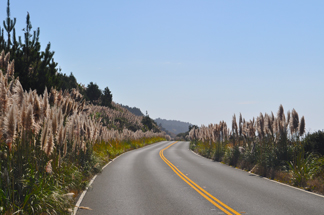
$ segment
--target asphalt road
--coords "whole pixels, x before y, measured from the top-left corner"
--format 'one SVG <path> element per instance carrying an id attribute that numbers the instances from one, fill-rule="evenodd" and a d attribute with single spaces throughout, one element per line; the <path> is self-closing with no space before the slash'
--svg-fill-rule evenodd
<path id="1" fill-rule="evenodd" d="M 263 178 L 196 155 L 189 150 L 189 142 L 178 142 L 166 149 L 172 142 L 165 141 L 126 153 L 118 158 L 109 165 L 104 170 L 96 179 L 82 201 L 81 206 L 89 207 L 93 210 L 78 209 L 77 215 L 110 214 L 128 214 L 132 215 L 143 214 L 151 215 L 162 214 L 183 214 L 187 215 L 194 214 L 242 214 L 265 215 L 324 215 L 324 198 L 319 196 L 284 185 Z"/>

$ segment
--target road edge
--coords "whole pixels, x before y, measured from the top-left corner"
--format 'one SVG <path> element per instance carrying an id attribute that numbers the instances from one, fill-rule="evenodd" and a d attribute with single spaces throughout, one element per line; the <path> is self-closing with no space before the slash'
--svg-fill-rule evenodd
<path id="1" fill-rule="evenodd" d="M 261 177 L 266 180 L 270 181 L 274 183 L 278 183 L 278 184 L 282 185 L 299 190 L 310 194 L 324 198 L 324 195 L 323 195 L 316 193 L 303 189 L 287 184 L 277 181 L 270 179 L 266 177 L 261 176 L 251 172 L 248 172 L 244 170 L 237 168 L 233 167 L 234 168 L 238 170 L 246 172 L 253 175 Z M 195 152 L 190 149 L 187 150 L 189 150 L 194 154 L 197 156 L 210 160 L 213 160 L 202 156 Z M 217 163 L 220 163 L 229 167 L 231 167 L 231 166 L 228 165 L 220 162 Z"/>
<path id="2" fill-rule="evenodd" d="M 74 208 L 71 213 L 71 215 L 76 215 L 76 214 L 81 203 L 89 188 L 92 184 L 96 178 L 100 173 L 95 174 L 93 177 L 90 181 L 86 188 L 82 193 L 78 199 L 77 203 L 75 204 Z M 155 143 L 149 144 L 147 145 L 139 148 L 128 151 L 125 152 L 119 155 L 110 161 L 102 167 L 102 171 L 111 163 L 118 158 L 123 155 L 127 153 L 135 150 L 144 148 L 160 142 L 164 142 L 165 141 L 160 141 Z"/>
<path id="3" fill-rule="evenodd" d="M 86 188 L 82 193 L 78 199 L 77 203 L 76 203 L 72 212 L 71 211 L 71 215 L 76 215 L 76 214 L 81 203 L 88 190 L 91 186 L 94 181 L 98 175 L 100 173 L 97 173 L 97 174 L 93 176 L 93 177 L 90 181 Z M 116 159 L 125 154 L 129 152 L 129 151 L 126 152 L 121 154 L 116 157 L 112 160 L 107 163 L 107 164 L 103 166 L 102 171 L 111 163 Z"/>

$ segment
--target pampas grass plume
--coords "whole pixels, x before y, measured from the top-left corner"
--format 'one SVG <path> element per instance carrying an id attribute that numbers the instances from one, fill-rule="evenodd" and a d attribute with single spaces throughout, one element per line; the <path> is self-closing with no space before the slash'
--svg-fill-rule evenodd
<path id="1" fill-rule="evenodd" d="M 299 117 L 297 111 L 294 109 L 293 109 L 291 114 L 290 127 L 291 134 L 292 134 L 298 131 L 299 121 Z"/>
<path id="2" fill-rule="evenodd" d="M 283 104 L 280 104 L 279 109 L 277 114 L 277 118 L 281 121 L 283 121 L 284 117 L 284 109 L 282 105 Z"/>
<path id="3" fill-rule="evenodd" d="M 234 131 L 237 136 L 238 132 L 238 131 L 236 119 L 236 115 L 234 113 L 232 120 L 232 131 L 234 135 Z"/>
<path id="4" fill-rule="evenodd" d="M 17 115 L 16 117 L 17 112 L 16 110 L 16 106 L 13 104 L 10 109 L 8 113 L 6 115 L 4 121 L 4 130 L 3 134 L 5 134 L 7 139 L 13 142 L 14 139 L 16 135 L 16 123 L 17 125 L 16 119 Z"/>
<path id="5" fill-rule="evenodd" d="M 47 156 L 50 156 L 53 151 L 54 147 L 54 142 L 53 135 L 50 129 L 49 128 L 47 143 L 44 149 L 45 152 Z"/>
<path id="6" fill-rule="evenodd" d="M 46 86 L 44 91 L 43 98 L 43 116 L 46 117 L 48 116 L 48 107 L 49 109 L 48 94 Z"/>
<path id="7" fill-rule="evenodd" d="M 5 53 L 3 49 L 0 55 L 0 67 L 3 68 L 4 67 L 4 63 Z"/>
<path id="8" fill-rule="evenodd" d="M 11 80 L 14 76 L 14 60 L 12 60 L 11 63 L 8 64 L 7 69 L 7 74 L 9 78 L 10 76 Z"/>
<path id="9" fill-rule="evenodd" d="M 303 136 L 303 135 L 305 132 L 305 121 L 304 116 L 302 116 L 299 126 L 299 135 L 302 136 Z"/>
<path id="10" fill-rule="evenodd" d="M 39 122 L 42 116 L 42 110 L 39 100 L 38 96 L 35 96 L 33 105 L 33 109 L 35 121 L 37 123 Z"/>
<path id="11" fill-rule="evenodd" d="M 10 57 L 10 52 L 8 52 L 5 56 L 4 58 L 3 65 L 4 68 L 7 68 L 9 63 Z"/>
<path id="12" fill-rule="evenodd" d="M 0 88 L 0 94 L 1 92 L 0 99 L 1 110 L 4 114 L 5 113 L 7 112 L 8 102 L 7 90 L 6 86 L 2 83 L 0 83 L 1 87 Z"/>
<path id="13" fill-rule="evenodd" d="M 56 105 L 57 99 L 57 92 L 52 86 L 51 91 L 49 98 L 49 103 L 52 107 L 55 103 Z"/>
<path id="14" fill-rule="evenodd" d="M 49 174 L 52 174 L 52 168 L 51 163 L 53 160 L 52 159 L 48 161 L 45 167 L 45 171 Z"/>
<path id="15" fill-rule="evenodd" d="M 57 109 L 52 108 L 51 111 L 50 118 L 51 116 L 52 124 L 51 122 L 52 126 L 52 131 L 54 136 L 55 136 L 57 131 L 58 125 L 58 121 L 57 119 L 58 113 Z"/>
<path id="16" fill-rule="evenodd" d="M 49 122 L 47 121 L 50 121 L 45 119 L 45 121 L 41 135 L 41 147 L 44 151 L 45 145 L 46 147 L 47 142 L 48 134 L 47 136 L 48 130 L 48 126 Z"/>
<path id="17" fill-rule="evenodd" d="M 13 90 L 15 92 L 14 99 L 16 100 L 16 104 L 20 107 L 22 106 L 22 104 L 24 97 L 24 91 L 22 86 L 19 80 L 19 78 L 17 78 L 16 81 L 15 86 Z"/>
<path id="18" fill-rule="evenodd" d="M 34 124 L 34 119 L 33 108 L 31 104 L 29 104 L 27 109 L 26 118 L 25 123 L 26 121 L 26 130 L 29 130 L 33 128 Z"/>

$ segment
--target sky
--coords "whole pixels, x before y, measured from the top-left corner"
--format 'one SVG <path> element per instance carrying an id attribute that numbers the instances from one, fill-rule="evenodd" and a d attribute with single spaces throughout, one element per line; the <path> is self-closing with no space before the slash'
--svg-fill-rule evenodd
<path id="1" fill-rule="evenodd" d="M 127 1 L 97 0 L 93 1 L 75 0 L 11 0 L 11 17 L 17 17 L 16 29 L 17 35 L 22 35 L 28 10 L 34 31 L 40 27 L 40 40 L 43 50 L 50 41 L 51 50 L 55 52 L 54 59 L 65 74 L 73 73 L 79 83 L 87 85 L 92 81 L 102 89 L 108 86 L 112 93 L 114 102 L 140 108 L 144 114 L 147 110 L 151 118 L 158 118 L 188 122 L 198 125 L 214 123 L 224 120 L 230 127 L 233 114 L 241 114 L 247 121 L 263 113 L 277 113 L 280 103 L 286 111 L 294 109 L 299 113 L 299 117 L 305 116 L 306 130 L 310 132 L 324 129 L 324 0 L 244 0 L 147 0 Z M 5 20 L 7 0 L 0 0 L 0 20 Z"/>

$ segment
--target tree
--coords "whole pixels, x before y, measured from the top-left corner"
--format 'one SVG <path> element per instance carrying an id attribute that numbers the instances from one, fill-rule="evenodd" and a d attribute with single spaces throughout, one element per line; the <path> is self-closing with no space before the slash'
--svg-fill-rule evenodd
<path id="1" fill-rule="evenodd" d="M 320 130 L 311 134 L 309 132 L 304 139 L 303 142 L 304 148 L 306 153 L 311 153 L 319 154 L 323 156 L 324 156 L 324 131 L 320 131 Z"/>
<path id="2" fill-rule="evenodd" d="M 15 77 L 19 76 L 21 83 L 25 89 L 36 89 L 38 93 L 43 93 L 46 85 L 48 89 L 52 87 L 58 88 L 60 80 L 57 74 L 57 63 L 53 60 L 54 52 L 49 50 L 52 44 L 48 43 L 45 51 L 40 51 L 41 46 L 39 42 L 40 29 L 39 28 L 35 31 L 32 31 L 32 26 L 29 13 L 27 11 L 26 22 L 26 26 L 23 30 L 24 34 L 24 40 L 19 36 L 18 41 L 16 38 L 15 26 L 16 22 L 16 17 L 13 21 L 10 17 L 10 2 L 8 0 L 7 7 L 7 17 L 5 21 L 3 21 L 4 28 L 0 30 L 0 50 L 5 50 L 6 52 L 10 52 L 10 58 L 15 60 Z M 5 40 L 4 29 L 6 30 L 8 36 L 7 41 Z"/>
<path id="3" fill-rule="evenodd" d="M 7 45 L 7 50 L 11 49 L 10 48 L 11 42 L 11 36 L 10 34 L 13 29 L 14 31 L 14 27 L 16 23 L 16 18 L 13 19 L 15 20 L 11 20 L 10 17 L 10 1 L 8 0 L 7 3 L 7 17 L 5 21 L 3 21 L 4 28 L 7 32 L 8 36 Z"/>
<path id="4" fill-rule="evenodd" d="M 142 123 L 145 127 L 144 131 L 145 130 L 146 131 L 153 130 L 153 132 L 160 132 L 160 130 L 157 125 L 156 122 L 147 115 L 143 117 L 141 123 L 142 121 Z"/>
<path id="5" fill-rule="evenodd" d="M 111 107 L 112 97 L 111 91 L 110 91 L 108 87 L 107 86 L 104 90 L 102 95 L 101 96 L 101 105 L 104 106 Z"/>
<path id="6" fill-rule="evenodd" d="M 86 95 L 89 100 L 94 103 L 96 103 L 99 99 L 102 94 L 102 93 L 97 84 L 95 84 L 92 82 L 90 82 L 87 87 L 86 91 Z"/>
<path id="7" fill-rule="evenodd" d="M 69 76 L 68 76 L 65 74 L 58 73 L 57 75 L 58 75 L 60 80 L 59 89 L 60 87 L 63 91 L 65 90 L 69 90 L 73 88 L 78 88 L 78 84 L 77 81 L 72 72 L 71 72 Z"/>

